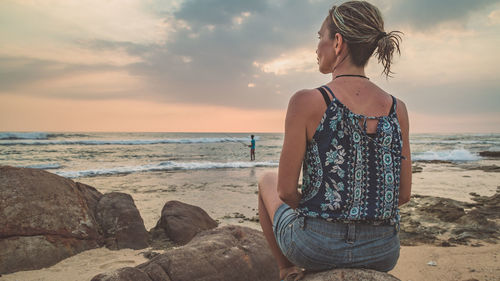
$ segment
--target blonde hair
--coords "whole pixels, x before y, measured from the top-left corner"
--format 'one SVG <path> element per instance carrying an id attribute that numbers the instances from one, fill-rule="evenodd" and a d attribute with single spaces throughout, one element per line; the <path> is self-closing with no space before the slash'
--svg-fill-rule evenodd
<path id="1" fill-rule="evenodd" d="M 343 37 L 348 46 L 352 62 L 357 66 L 365 66 L 376 49 L 376 55 L 380 64 L 381 62 L 384 68 L 383 73 L 388 77 L 392 76 L 391 66 L 394 52 L 400 53 L 400 43 L 402 40 L 400 31 L 392 31 L 387 34 L 384 30 L 384 23 L 379 9 L 373 5 L 365 1 L 349 1 L 337 6 L 333 6 L 329 11 L 329 15 L 327 18 L 327 24 L 332 40 L 337 32 Z"/>

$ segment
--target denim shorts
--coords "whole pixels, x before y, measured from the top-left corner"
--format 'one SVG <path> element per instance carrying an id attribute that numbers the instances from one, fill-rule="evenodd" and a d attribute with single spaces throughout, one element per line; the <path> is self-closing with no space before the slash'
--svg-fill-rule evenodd
<path id="1" fill-rule="evenodd" d="M 277 210 L 274 216 L 273 230 L 278 244 L 283 254 L 295 265 L 313 271 L 321 271 L 336 268 L 364 268 L 387 272 L 394 268 L 399 257 L 400 249 L 400 244 L 397 227 L 389 225 L 374 225 L 358 223 L 329 222 L 321 218 L 301 217 L 286 204 L 282 204 Z"/>

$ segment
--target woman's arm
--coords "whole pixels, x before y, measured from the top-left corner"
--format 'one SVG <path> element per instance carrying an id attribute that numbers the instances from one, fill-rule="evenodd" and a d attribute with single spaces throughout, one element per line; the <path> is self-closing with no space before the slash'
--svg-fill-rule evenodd
<path id="1" fill-rule="evenodd" d="M 278 192 L 280 199 L 294 209 L 298 207 L 301 198 L 301 194 L 298 189 L 298 183 L 301 167 L 305 152 L 307 140 L 306 128 L 308 119 L 308 98 L 310 98 L 310 90 L 302 90 L 293 95 L 289 102 L 285 123 L 285 128 L 284 141 L 280 158 L 278 177 Z"/>
<path id="2" fill-rule="evenodd" d="M 401 165 L 400 185 L 399 194 L 399 206 L 400 206 L 410 201 L 411 191 L 412 177 L 411 154 L 409 138 L 409 120 L 407 111 L 406 106 L 402 101 L 398 100 L 397 114 L 401 129 L 403 145 L 402 150 L 402 155 L 403 157 Z"/>

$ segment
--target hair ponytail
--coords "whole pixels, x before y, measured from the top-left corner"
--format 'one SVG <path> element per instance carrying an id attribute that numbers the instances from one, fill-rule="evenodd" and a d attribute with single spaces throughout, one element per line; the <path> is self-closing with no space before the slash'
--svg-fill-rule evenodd
<path id="1" fill-rule="evenodd" d="M 378 62 L 382 64 L 384 68 L 383 72 L 387 77 L 391 77 L 392 72 L 390 68 L 392 63 L 393 57 L 395 50 L 399 55 L 401 54 L 400 49 L 400 43 L 402 40 L 401 36 L 402 32 L 398 31 L 393 31 L 388 33 L 381 32 L 378 38 L 376 53 L 377 59 L 378 57 Z"/>

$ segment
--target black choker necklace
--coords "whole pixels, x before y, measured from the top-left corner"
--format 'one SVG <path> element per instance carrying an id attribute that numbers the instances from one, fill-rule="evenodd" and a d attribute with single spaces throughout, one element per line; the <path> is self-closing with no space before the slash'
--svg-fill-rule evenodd
<path id="1" fill-rule="evenodd" d="M 344 75 L 339 75 L 335 76 L 334 80 L 340 77 L 357 77 L 367 79 L 369 80 L 369 78 L 363 75 L 347 74 L 342 74 Z"/>

